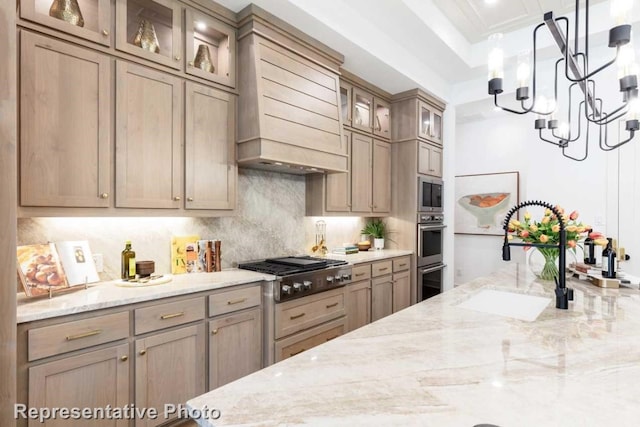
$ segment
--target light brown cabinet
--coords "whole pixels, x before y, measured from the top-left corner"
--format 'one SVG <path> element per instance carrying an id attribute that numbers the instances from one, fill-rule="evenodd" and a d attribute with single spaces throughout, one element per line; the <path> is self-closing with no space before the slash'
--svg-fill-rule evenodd
<path id="1" fill-rule="evenodd" d="M 372 209 L 372 152 L 373 140 L 369 137 L 354 133 L 352 137 L 351 162 L 351 211 L 355 213 L 369 213 Z"/>
<path id="2" fill-rule="evenodd" d="M 419 123 L 418 132 L 419 136 L 439 145 L 442 145 L 442 135 L 443 129 L 442 116 L 442 112 L 438 110 L 433 106 L 423 101 L 419 101 Z"/>
<path id="3" fill-rule="evenodd" d="M 328 174 L 323 178 L 326 180 L 325 193 L 326 206 L 325 207 L 326 211 L 331 212 L 349 212 L 351 209 L 351 171 L 344 173 L 336 173 Z M 352 136 L 351 132 L 344 131 L 343 136 L 348 148 L 348 154 L 351 159 L 351 140 Z M 311 179 L 321 179 L 319 175 L 315 177 Z"/>
<path id="4" fill-rule="evenodd" d="M 116 49 L 176 69 L 181 69 L 183 56 L 182 37 L 182 7 L 180 3 L 172 0 L 116 0 Z"/>
<path id="5" fill-rule="evenodd" d="M 116 207 L 135 208 L 169 208 L 176 209 L 181 206 L 183 165 L 182 144 L 183 93 L 181 80 L 170 75 L 122 61 L 116 62 Z"/>
<path id="6" fill-rule="evenodd" d="M 372 298 L 371 321 L 376 321 L 393 313 L 393 283 L 391 274 L 390 275 L 377 278 L 371 279 Z"/>
<path id="7" fill-rule="evenodd" d="M 277 341 L 275 345 L 275 363 L 301 353 L 312 348 L 336 338 L 346 332 L 345 317 L 340 318 L 312 328 L 281 340 Z"/>
<path id="8" fill-rule="evenodd" d="M 164 404 L 183 404 L 188 400 L 205 392 L 205 329 L 203 324 L 198 324 L 137 339 L 135 343 L 135 396 L 136 406 L 146 408 L 156 408 L 159 414 L 163 414 Z M 156 419 L 147 418 L 136 420 L 136 427 L 156 426 L 168 420 L 161 416 Z"/>
<path id="9" fill-rule="evenodd" d="M 236 97 L 225 92 L 193 83 L 186 82 L 185 133 L 185 208 L 190 209 L 234 209 L 236 204 L 237 170 L 235 163 L 235 119 Z"/>
<path id="10" fill-rule="evenodd" d="M 209 363 L 209 390 L 214 389 L 258 370 L 262 368 L 262 312 L 260 307 L 248 310 L 234 313 L 214 319 L 209 322 L 209 347 L 208 351 Z"/>
<path id="11" fill-rule="evenodd" d="M 443 160 L 442 155 L 442 148 L 423 142 L 418 142 L 418 173 L 438 177 L 442 177 L 442 164 Z"/>
<path id="12" fill-rule="evenodd" d="M 354 282 L 348 285 L 346 291 L 347 313 L 347 332 L 349 332 L 359 328 L 371 322 L 371 284 L 370 280 L 362 280 L 364 281 Z"/>
<path id="13" fill-rule="evenodd" d="M 82 25 L 76 25 L 61 19 L 62 13 L 54 13 L 51 17 L 50 12 L 53 0 L 23 0 L 19 2 L 20 4 L 20 17 L 27 20 L 38 23 L 81 38 L 107 46 L 111 46 L 111 36 L 110 32 L 111 26 L 112 5 L 110 0 L 78 0 L 78 4 L 82 18 Z M 59 1 L 60 5 L 65 2 Z"/>
<path id="14" fill-rule="evenodd" d="M 99 207 L 108 207 L 112 193 L 111 156 L 111 66 L 109 57 L 102 54 L 21 30 L 20 127 L 20 205 L 25 206 Z"/>
<path id="15" fill-rule="evenodd" d="M 445 103 L 419 89 L 415 89 L 394 95 L 393 94 L 391 107 L 393 119 L 391 127 L 391 137 L 394 142 L 398 142 L 419 139 L 441 147 L 443 144 L 443 113 L 445 109 Z"/>
<path id="16" fill-rule="evenodd" d="M 374 213 L 389 213 L 391 210 L 391 148 L 390 144 L 382 141 L 374 140 L 372 147 L 372 204 L 371 211 Z"/>
<path id="17" fill-rule="evenodd" d="M 391 122 L 390 111 L 390 104 L 382 99 L 376 97 L 374 98 L 373 119 L 373 133 L 378 136 L 389 139 L 391 134 L 390 131 Z"/>
<path id="18" fill-rule="evenodd" d="M 35 408 L 121 408 L 130 403 L 129 373 L 129 344 L 122 344 L 61 359 L 30 367 L 28 371 L 29 381 L 29 408 Z M 29 427 L 40 426 L 52 427 L 73 425 L 127 427 L 130 420 L 80 420 L 75 422 L 58 418 L 48 420 L 41 424 L 36 420 L 29 420 Z"/>
<path id="19" fill-rule="evenodd" d="M 340 79 L 340 102 L 342 124 L 345 126 L 352 126 L 353 108 L 353 86 L 347 83 Z"/>
<path id="20" fill-rule="evenodd" d="M 393 311 L 394 313 L 410 306 L 410 271 L 406 271 L 399 273 L 393 273 Z"/>
<path id="21" fill-rule="evenodd" d="M 362 130 L 369 133 L 373 133 L 373 121 L 374 99 L 373 95 L 359 88 L 355 87 L 353 89 L 353 115 L 352 126 L 357 129 Z"/>

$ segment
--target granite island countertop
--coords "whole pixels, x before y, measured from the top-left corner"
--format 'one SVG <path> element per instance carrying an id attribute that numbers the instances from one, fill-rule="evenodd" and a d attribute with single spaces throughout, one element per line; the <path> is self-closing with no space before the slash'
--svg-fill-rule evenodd
<path id="1" fill-rule="evenodd" d="M 400 426 L 469 427 L 484 423 L 505 427 L 637 426 L 640 415 L 637 393 L 640 380 L 640 291 L 636 289 L 602 289 L 585 282 L 569 280 L 567 285 L 575 289 L 575 300 L 567 311 L 555 309 L 552 283 L 536 281 L 521 265 L 510 264 L 503 270 L 458 287 L 189 401 L 190 409 L 218 409 L 221 415 L 217 420 L 198 420 L 201 426 L 263 426 L 294 425 L 317 426 Z M 549 303 L 534 321 L 519 320 L 457 306 L 486 290 L 498 290 L 549 298 Z"/>

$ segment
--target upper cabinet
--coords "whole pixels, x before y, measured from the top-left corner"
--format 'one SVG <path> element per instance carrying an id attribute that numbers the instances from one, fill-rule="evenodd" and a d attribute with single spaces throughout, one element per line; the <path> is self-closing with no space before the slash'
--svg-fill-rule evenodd
<path id="1" fill-rule="evenodd" d="M 375 135 L 389 139 L 390 137 L 390 104 L 383 100 L 378 98 L 374 98 L 373 119 L 373 131 Z"/>
<path id="2" fill-rule="evenodd" d="M 421 137 L 439 145 L 442 145 L 442 112 L 437 109 L 426 102 L 422 101 L 419 101 L 419 112 L 418 135 Z"/>
<path id="3" fill-rule="evenodd" d="M 372 133 L 373 125 L 373 95 L 358 88 L 354 88 L 353 93 L 353 127 L 367 132 Z"/>
<path id="4" fill-rule="evenodd" d="M 182 8 L 180 3 L 170 0 L 116 0 L 116 49 L 177 69 L 181 68 L 183 54 L 182 43 Z"/>
<path id="5" fill-rule="evenodd" d="M 340 89 L 342 119 L 343 125 L 350 129 L 356 130 L 376 137 L 383 138 L 387 140 L 391 140 L 391 112 L 390 103 L 391 95 L 361 79 L 345 70 L 341 70 Z"/>
<path id="6" fill-rule="evenodd" d="M 235 56 L 236 46 L 236 33 L 235 29 L 195 10 L 187 9 L 185 14 L 186 50 L 186 73 L 235 88 L 235 72 L 236 60 Z"/>
<path id="7" fill-rule="evenodd" d="M 107 46 L 111 46 L 111 36 L 110 32 L 112 8 L 110 0 L 21 0 L 20 5 L 20 17 L 73 35 L 94 42 Z"/>
<path id="8" fill-rule="evenodd" d="M 352 99 L 353 95 L 353 86 L 347 83 L 340 79 L 340 97 L 341 117 L 343 125 L 348 126 L 352 126 L 352 107 L 353 103 Z"/>
<path id="9" fill-rule="evenodd" d="M 391 137 L 394 142 L 400 142 L 410 140 L 420 139 L 439 146 L 443 146 L 443 113 L 445 109 L 445 104 L 441 101 L 427 94 L 418 88 L 410 91 L 405 92 L 392 96 L 392 111 L 393 121 L 391 125 Z"/>

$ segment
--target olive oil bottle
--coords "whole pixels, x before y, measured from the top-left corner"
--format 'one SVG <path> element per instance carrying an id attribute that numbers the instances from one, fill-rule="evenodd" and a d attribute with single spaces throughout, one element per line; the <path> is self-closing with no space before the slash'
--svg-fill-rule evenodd
<path id="1" fill-rule="evenodd" d="M 127 240 L 125 243 L 125 248 L 121 254 L 121 278 L 124 280 L 130 280 L 135 278 L 136 272 L 136 268 L 135 251 L 133 251 L 131 245 L 131 241 Z"/>

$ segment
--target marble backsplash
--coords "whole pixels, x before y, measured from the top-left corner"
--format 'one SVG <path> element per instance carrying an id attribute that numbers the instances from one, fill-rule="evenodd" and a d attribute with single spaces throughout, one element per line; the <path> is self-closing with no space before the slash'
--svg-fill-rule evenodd
<path id="1" fill-rule="evenodd" d="M 321 219 L 327 223 L 327 239 L 329 248 L 358 240 L 364 220 L 360 218 L 327 218 L 305 217 L 305 180 L 303 176 L 240 168 L 238 184 L 238 205 L 235 216 L 215 218 L 162 217 L 92 218 L 85 217 L 45 218 L 22 218 L 18 220 L 18 245 L 69 240 L 88 240 L 93 253 L 103 254 L 105 271 L 100 275 L 103 280 L 119 278 L 120 256 L 125 240 L 131 240 L 138 260 L 155 260 L 156 272 L 170 272 L 170 241 L 172 236 L 197 234 L 204 239 L 220 239 L 222 243 L 222 268 L 236 267 L 237 262 L 268 257 L 305 253 L 315 244 L 315 222 Z"/>

